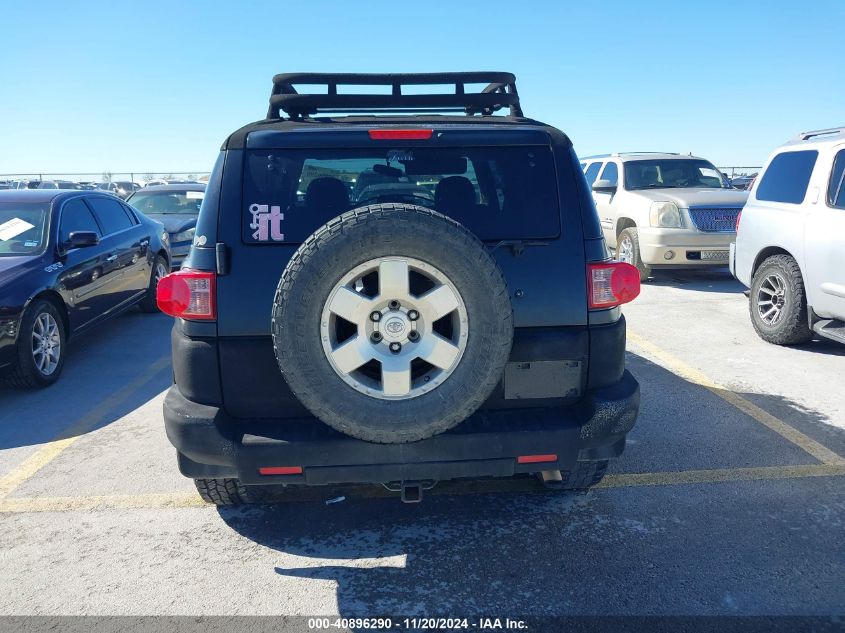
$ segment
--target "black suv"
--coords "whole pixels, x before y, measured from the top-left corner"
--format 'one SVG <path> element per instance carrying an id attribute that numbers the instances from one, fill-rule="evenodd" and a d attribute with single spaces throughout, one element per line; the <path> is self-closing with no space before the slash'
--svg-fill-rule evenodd
<path id="1" fill-rule="evenodd" d="M 239 129 L 226 139 L 209 181 L 192 248 L 182 270 L 165 277 L 158 286 L 158 307 L 177 318 L 172 335 L 175 383 L 163 404 L 167 435 L 177 450 L 180 472 L 194 479 L 204 500 L 228 505 L 260 498 L 270 484 L 381 483 L 413 502 L 437 480 L 536 474 L 549 488 L 584 489 L 600 481 L 609 459 L 620 455 L 638 412 L 640 387 L 624 367 L 625 325 L 619 306 L 639 294 L 639 276 L 631 266 L 609 261 L 599 221 L 570 140 L 557 129 L 522 116 L 513 74 L 489 72 L 428 74 L 289 74 L 275 76 L 268 117 Z M 378 94 L 344 94 L 353 86 L 379 86 Z M 423 94 L 422 86 L 453 85 L 448 94 Z"/>

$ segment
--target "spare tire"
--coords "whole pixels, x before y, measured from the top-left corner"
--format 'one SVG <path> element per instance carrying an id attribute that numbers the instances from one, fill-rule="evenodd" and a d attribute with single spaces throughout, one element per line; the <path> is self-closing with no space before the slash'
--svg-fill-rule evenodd
<path id="1" fill-rule="evenodd" d="M 274 299 L 272 324 L 273 342 L 279 367 L 293 393 L 313 415 L 338 431 L 363 440 L 382 443 L 404 443 L 428 438 L 453 427 L 473 413 L 490 395 L 500 379 L 511 350 L 513 330 L 509 292 L 499 268 L 476 237 L 456 221 L 424 207 L 400 204 L 379 204 L 348 211 L 320 228 L 301 245 L 284 269 Z"/>

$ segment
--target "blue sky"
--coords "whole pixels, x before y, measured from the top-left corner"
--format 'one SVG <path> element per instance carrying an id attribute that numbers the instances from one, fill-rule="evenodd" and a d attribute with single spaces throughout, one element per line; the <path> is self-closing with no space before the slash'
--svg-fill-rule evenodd
<path id="1" fill-rule="evenodd" d="M 799 131 L 845 124 L 845 92 L 842 43 L 845 3 L 841 0 L 744 2 L 535 2 L 525 1 L 403 2 L 247 2 L 23 2 L 4 0 L 0 25 L 0 173 L 32 171 L 208 171 L 225 136 L 244 123 L 264 117 L 272 74 L 285 71 L 414 72 L 453 70 L 508 70 L 516 74 L 525 114 L 561 127 L 572 139 L 579 154 L 633 150 L 691 151 L 722 165 L 759 165 L 773 148 Z"/>

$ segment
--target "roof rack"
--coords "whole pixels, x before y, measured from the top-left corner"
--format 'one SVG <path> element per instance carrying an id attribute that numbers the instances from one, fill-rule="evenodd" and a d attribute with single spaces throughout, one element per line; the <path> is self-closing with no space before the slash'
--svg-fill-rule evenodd
<path id="1" fill-rule="evenodd" d="M 614 156 L 640 155 L 662 154 L 663 155 L 680 155 L 679 153 L 675 152 L 644 151 L 630 151 L 628 152 L 616 152 L 611 155 Z"/>
<path id="2" fill-rule="evenodd" d="M 832 135 L 845 134 L 845 127 L 841 127 L 837 128 L 833 128 L 803 132 L 798 135 L 793 141 L 806 141 L 815 138 L 815 137 Z"/>
<path id="3" fill-rule="evenodd" d="M 340 112 L 371 113 L 406 112 L 463 112 L 468 115 L 491 115 L 495 111 L 508 107 L 511 116 L 519 117 L 523 116 L 513 74 L 504 72 L 453 72 L 449 73 L 362 74 L 358 73 L 297 73 L 279 74 L 274 77 L 267 119 L 281 119 L 284 111 L 290 118 L 299 119 L 318 113 Z M 402 94 L 403 86 L 445 85 L 454 84 L 454 92 L 425 94 Z M 391 86 L 391 94 L 374 94 L 370 93 L 338 94 L 338 86 Z M 295 86 L 326 86 L 323 91 L 316 93 L 300 93 Z M 479 92 L 466 92 L 466 84 L 488 84 Z"/>

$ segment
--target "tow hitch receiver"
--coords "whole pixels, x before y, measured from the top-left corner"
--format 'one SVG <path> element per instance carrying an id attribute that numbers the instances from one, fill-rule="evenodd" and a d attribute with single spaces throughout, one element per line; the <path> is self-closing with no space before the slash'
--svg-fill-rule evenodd
<path id="1" fill-rule="evenodd" d="M 415 480 L 404 480 L 400 482 L 390 482 L 382 484 L 386 489 L 395 492 L 399 492 L 402 503 L 418 503 L 422 501 L 423 497 L 423 491 L 432 489 L 437 482 L 432 480 L 417 481 Z"/>

